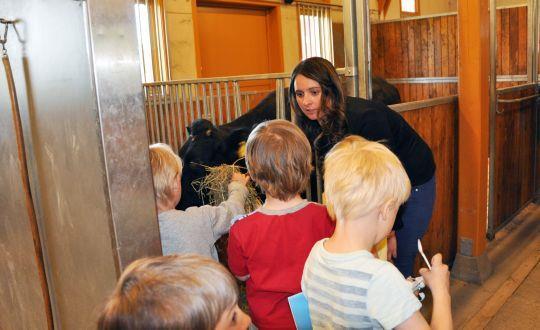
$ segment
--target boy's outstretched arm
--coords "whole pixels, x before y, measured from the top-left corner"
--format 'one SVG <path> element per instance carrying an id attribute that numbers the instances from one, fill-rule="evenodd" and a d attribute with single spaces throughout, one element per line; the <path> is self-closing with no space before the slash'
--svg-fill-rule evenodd
<path id="1" fill-rule="evenodd" d="M 449 290 L 449 275 L 448 266 L 442 263 L 442 254 L 436 254 L 432 259 L 432 269 L 421 268 L 419 272 L 423 276 L 425 284 L 430 288 L 433 298 L 433 307 L 432 318 L 430 327 L 419 311 L 415 312 L 410 318 L 395 328 L 400 330 L 405 329 L 452 329 L 453 325 L 451 313 L 451 300 Z"/>
<path id="2" fill-rule="evenodd" d="M 248 192 L 246 185 L 249 180 L 249 176 L 236 172 L 233 175 L 228 187 L 228 199 L 217 206 L 213 207 L 207 207 L 206 210 L 209 214 L 209 218 L 211 222 L 212 231 L 216 240 L 220 238 L 224 234 L 228 233 L 231 224 L 231 220 L 236 216 L 245 213 L 244 205 Z"/>

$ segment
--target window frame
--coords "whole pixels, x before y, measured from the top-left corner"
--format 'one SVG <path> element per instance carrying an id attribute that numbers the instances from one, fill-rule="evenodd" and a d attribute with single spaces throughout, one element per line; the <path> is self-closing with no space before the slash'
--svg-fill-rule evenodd
<path id="1" fill-rule="evenodd" d="M 298 20 L 300 51 L 301 58 L 304 59 L 308 57 L 317 56 L 325 58 L 334 64 L 334 49 L 333 32 L 331 12 L 331 7 L 327 5 L 315 3 L 307 4 L 299 3 L 297 6 Z M 305 37 L 309 34 L 315 35 L 318 39 L 315 43 L 319 45 L 316 50 L 317 54 L 310 53 L 313 47 L 307 48 L 307 42 L 305 41 L 310 39 Z M 317 29 L 318 33 L 308 30 L 315 25 L 308 23 L 307 31 L 305 31 L 306 25 L 303 20 L 302 16 L 310 18 L 307 19 L 316 21 Z M 308 11 L 321 10 L 321 9 L 327 11 L 327 15 L 314 15 Z M 326 33 L 326 37 L 322 35 Z"/>
<path id="2" fill-rule="evenodd" d="M 409 12 L 403 11 L 403 7 L 402 4 L 403 0 L 401 0 L 399 1 L 400 9 L 400 17 L 402 18 L 407 17 L 418 16 L 422 15 L 420 13 L 420 1 L 418 0 L 414 0 L 415 2 L 415 12 Z"/>
<path id="3" fill-rule="evenodd" d="M 148 21 L 149 39 L 145 42 L 139 39 L 139 51 L 141 55 L 141 76 L 144 82 L 146 83 L 170 80 L 170 68 L 168 54 L 168 44 L 163 0 L 137 0 L 134 5 L 144 5 L 146 8 Z M 147 66 L 147 60 L 151 60 L 152 74 L 152 81 L 146 81 L 149 75 L 145 73 Z M 144 56 L 144 50 L 148 45 L 149 42 L 151 58 L 149 59 Z M 141 39 L 140 31 L 137 31 L 138 38 Z M 139 15 L 139 10 L 136 8 L 136 14 Z M 139 17 L 136 18 L 139 22 Z"/>

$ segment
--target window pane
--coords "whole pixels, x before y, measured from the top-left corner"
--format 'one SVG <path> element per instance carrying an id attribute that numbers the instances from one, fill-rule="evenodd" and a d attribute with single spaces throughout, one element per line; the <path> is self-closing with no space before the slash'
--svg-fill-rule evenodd
<path id="1" fill-rule="evenodd" d="M 417 0 L 401 0 L 402 11 L 405 12 L 415 13 L 416 11 L 416 5 L 415 1 Z"/>
<path id="2" fill-rule="evenodd" d="M 139 52 L 141 64 L 141 70 L 143 82 L 154 82 L 152 60 L 151 44 L 150 37 L 150 22 L 149 22 L 147 6 L 144 4 L 135 4 L 136 20 L 137 30 L 139 45 Z"/>
<path id="3" fill-rule="evenodd" d="M 316 56 L 325 58 L 332 62 L 333 62 L 333 48 L 332 25 L 332 21 L 330 15 L 330 10 L 328 7 L 314 6 L 307 6 L 299 5 L 300 15 L 300 21 L 302 56 L 303 59 Z"/>

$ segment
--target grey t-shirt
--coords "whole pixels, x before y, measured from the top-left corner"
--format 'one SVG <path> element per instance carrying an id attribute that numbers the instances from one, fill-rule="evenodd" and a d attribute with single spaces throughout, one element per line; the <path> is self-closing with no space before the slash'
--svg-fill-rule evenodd
<path id="1" fill-rule="evenodd" d="M 228 200 L 223 202 L 218 206 L 211 206 L 207 205 L 200 207 L 190 207 L 184 211 L 178 210 L 169 210 L 158 214 L 158 218 L 161 237 L 162 249 L 163 255 L 167 255 L 181 253 L 194 253 L 218 259 L 217 251 L 214 244 L 222 235 L 228 233 L 231 223 L 231 219 L 237 215 L 245 213 L 244 208 L 244 203 L 247 193 L 247 188 L 239 182 L 231 182 L 228 187 L 229 196 Z"/>
<path id="2" fill-rule="evenodd" d="M 395 266 L 388 262 L 376 258 L 369 251 L 361 250 L 345 253 L 333 253 L 326 250 L 324 244 L 328 239 L 326 238 L 317 242 L 312 249 L 304 267 L 301 285 L 308 302 L 313 329 L 393 329 L 408 319 L 421 308 L 421 304 L 413 293 L 409 284 Z"/>

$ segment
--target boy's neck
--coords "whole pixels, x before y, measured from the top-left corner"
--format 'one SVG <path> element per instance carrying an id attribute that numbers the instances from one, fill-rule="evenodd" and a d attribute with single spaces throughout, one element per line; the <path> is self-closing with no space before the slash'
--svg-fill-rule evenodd
<path id="1" fill-rule="evenodd" d="M 264 208 L 270 210 L 282 210 L 290 208 L 297 205 L 303 201 L 303 200 L 299 194 L 296 195 L 292 198 L 286 201 L 280 200 L 271 196 L 270 197 L 267 193 L 265 201 L 263 205 Z"/>
<path id="2" fill-rule="evenodd" d="M 333 253 L 348 253 L 363 250 L 371 251 L 372 247 L 377 243 L 377 227 L 376 220 L 369 216 L 363 218 L 352 220 L 337 220 L 334 234 L 325 242 L 324 246 L 327 251 Z"/>

